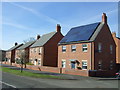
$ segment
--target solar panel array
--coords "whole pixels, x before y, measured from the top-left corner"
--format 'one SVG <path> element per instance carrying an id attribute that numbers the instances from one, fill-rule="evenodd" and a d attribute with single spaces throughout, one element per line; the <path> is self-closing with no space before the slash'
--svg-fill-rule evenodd
<path id="1" fill-rule="evenodd" d="M 71 29 L 60 42 L 61 43 L 74 42 L 80 41 L 84 41 L 89 40 L 89 39 L 92 35 L 100 23 L 92 23 L 94 24 L 90 24 L 82 26 L 76 27 Z"/>

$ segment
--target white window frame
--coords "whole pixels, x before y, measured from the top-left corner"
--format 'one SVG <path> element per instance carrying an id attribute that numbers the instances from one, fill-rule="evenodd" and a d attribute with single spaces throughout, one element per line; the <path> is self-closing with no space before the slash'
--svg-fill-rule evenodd
<path id="1" fill-rule="evenodd" d="M 82 51 L 85 52 L 89 51 L 88 50 L 88 45 L 89 44 L 82 44 Z M 86 45 L 86 47 L 83 46 L 84 45 Z M 83 50 L 86 49 L 87 49 L 87 50 Z"/>
<path id="2" fill-rule="evenodd" d="M 77 46 L 75 45 L 71 45 L 71 52 L 76 52 L 76 50 Z M 74 46 L 76 47 L 73 47 Z"/>
<path id="3" fill-rule="evenodd" d="M 65 59 L 62 59 L 62 69 L 63 68 L 66 68 L 66 61 Z M 64 61 L 65 63 L 63 64 Z M 63 67 L 63 66 L 64 66 L 65 67 Z"/>
<path id="4" fill-rule="evenodd" d="M 66 46 L 63 46 L 62 47 L 62 52 L 66 52 L 66 48 Z M 64 47 L 65 47 L 65 49 L 63 48 Z"/>
<path id="5" fill-rule="evenodd" d="M 84 62 L 86 62 L 87 64 L 85 65 L 84 66 L 87 66 L 88 69 L 88 61 L 87 63 L 87 60 L 82 60 L 82 70 L 87 70 L 87 69 L 83 69 L 83 63 Z"/>
<path id="6" fill-rule="evenodd" d="M 38 59 L 38 65 L 42 66 L 41 65 L 41 59 Z"/>
<path id="7" fill-rule="evenodd" d="M 102 51 L 102 43 L 98 43 L 98 52 L 101 53 Z"/>
<path id="8" fill-rule="evenodd" d="M 38 53 L 42 53 L 42 47 L 39 47 L 38 49 Z"/>

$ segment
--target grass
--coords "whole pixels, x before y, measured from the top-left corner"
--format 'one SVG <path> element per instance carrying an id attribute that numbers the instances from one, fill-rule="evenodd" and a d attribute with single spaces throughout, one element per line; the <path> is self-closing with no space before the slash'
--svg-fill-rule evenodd
<path id="1" fill-rule="evenodd" d="M 41 74 L 29 72 L 27 71 L 23 71 L 22 74 L 20 70 L 16 70 L 4 67 L 1 67 L 0 70 L 3 70 L 1 71 L 5 72 L 17 75 L 22 76 L 32 77 L 37 78 L 41 78 L 54 79 L 65 79 L 63 77 L 50 75 Z"/>

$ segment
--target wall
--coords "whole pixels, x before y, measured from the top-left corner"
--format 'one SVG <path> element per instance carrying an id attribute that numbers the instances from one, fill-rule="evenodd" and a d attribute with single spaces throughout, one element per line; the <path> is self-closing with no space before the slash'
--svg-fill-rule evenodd
<path id="1" fill-rule="evenodd" d="M 110 61 L 113 61 L 113 69 L 115 69 L 116 65 L 115 66 L 116 59 L 115 61 L 116 51 L 116 46 L 113 38 L 108 26 L 106 25 L 108 24 L 104 24 L 103 28 L 102 28 L 97 37 L 95 40 L 95 44 L 94 42 L 95 48 L 95 61 L 94 59 L 95 68 L 93 69 L 98 70 L 98 63 L 101 59 L 102 63 L 102 70 L 110 70 Z M 101 43 L 102 45 L 102 52 L 98 52 L 98 43 Z M 110 52 L 110 45 L 113 45 L 113 50 L 112 55 Z"/>
<path id="2" fill-rule="evenodd" d="M 87 66 L 88 64 L 87 68 L 88 70 L 91 69 L 91 43 L 81 43 L 77 44 L 73 44 L 67 45 L 62 45 L 58 46 L 58 67 L 61 68 L 62 68 L 62 60 L 66 60 L 66 69 L 71 69 L 71 63 L 70 59 L 74 59 L 78 61 L 79 61 L 79 65 L 77 65 L 77 67 L 81 67 L 82 69 L 82 60 L 87 60 Z M 88 46 L 88 51 L 87 52 L 83 52 L 82 50 L 82 46 L 83 44 L 87 44 Z M 76 45 L 76 52 L 72 52 L 71 49 L 71 45 Z M 66 46 L 66 52 L 62 52 L 62 46 Z"/>
<path id="3" fill-rule="evenodd" d="M 63 34 L 62 36 L 61 32 L 57 32 L 44 46 L 44 57 L 43 66 L 50 66 L 57 67 L 58 59 L 58 46 L 57 46 L 59 41 L 63 38 Z"/>

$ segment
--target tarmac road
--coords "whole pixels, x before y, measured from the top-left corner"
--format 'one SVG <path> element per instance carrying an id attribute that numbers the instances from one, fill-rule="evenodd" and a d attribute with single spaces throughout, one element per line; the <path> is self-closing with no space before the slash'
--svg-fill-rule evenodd
<path id="1" fill-rule="evenodd" d="M 8 84 L 9 85 L 14 86 L 11 88 L 15 88 L 13 87 L 18 88 L 118 88 L 118 80 L 101 80 L 85 79 L 87 78 L 80 80 L 64 80 L 48 79 L 33 78 L 29 77 L 19 76 L 16 75 L 3 72 L 2 78 L 2 82 L 4 82 Z M 5 88 L 7 87 L 2 87 Z M 9 88 L 8 86 L 7 88 Z"/>

